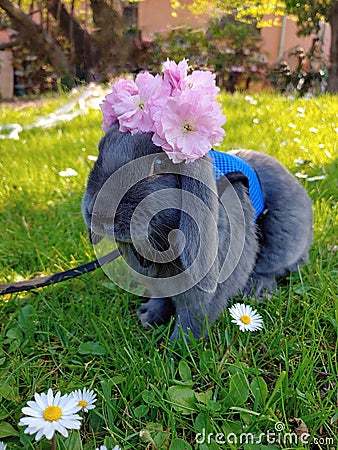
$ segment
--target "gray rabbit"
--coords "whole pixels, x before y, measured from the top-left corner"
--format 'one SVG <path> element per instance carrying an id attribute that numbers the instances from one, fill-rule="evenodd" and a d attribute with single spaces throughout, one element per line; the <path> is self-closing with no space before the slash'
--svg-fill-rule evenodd
<path id="1" fill-rule="evenodd" d="M 255 151 L 241 150 L 227 152 L 247 162 L 259 179 L 264 203 L 264 211 L 256 221 L 254 205 L 250 196 L 247 176 L 237 170 L 215 178 L 214 163 L 210 155 L 190 163 L 173 164 L 162 150 L 153 144 L 150 133 L 121 133 L 115 123 L 100 141 L 98 158 L 89 176 L 82 209 L 91 242 L 98 242 L 103 236 L 115 240 L 123 257 L 152 293 L 151 298 L 139 308 L 138 316 L 144 326 L 168 322 L 173 314 L 176 318 L 171 340 L 180 337 L 180 325 L 185 335 L 190 330 L 195 337 L 205 336 L 207 328 L 217 320 L 228 305 L 229 299 L 237 294 L 262 298 L 276 289 L 276 281 L 307 261 L 313 233 L 312 203 L 303 187 L 280 163 L 270 156 Z"/>

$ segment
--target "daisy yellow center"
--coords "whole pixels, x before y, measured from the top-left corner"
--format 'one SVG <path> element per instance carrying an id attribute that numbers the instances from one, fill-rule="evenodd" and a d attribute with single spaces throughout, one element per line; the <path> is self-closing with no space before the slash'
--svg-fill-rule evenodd
<path id="1" fill-rule="evenodd" d="M 60 407 L 56 406 L 49 406 L 44 410 L 43 415 L 44 419 L 51 422 L 56 421 L 60 419 L 62 415 L 62 411 Z"/>
<path id="2" fill-rule="evenodd" d="M 78 402 L 78 406 L 82 406 L 80 407 L 85 408 L 87 405 L 87 401 L 83 400 L 81 400 Z"/>
<path id="3" fill-rule="evenodd" d="M 246 315 L 242 315 L 240 318 L 240 319 L 242 322 L 242 323 L 246 324 L 246 325 L 251 323 L 251 319 L 250 316 Z"/>

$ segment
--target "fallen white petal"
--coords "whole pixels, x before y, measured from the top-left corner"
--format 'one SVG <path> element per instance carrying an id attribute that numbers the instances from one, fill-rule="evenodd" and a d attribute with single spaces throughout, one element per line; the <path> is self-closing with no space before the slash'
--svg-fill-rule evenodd
<path id="1" fill-rule="evenodd" d="M 62 177 L 68 177 L 77 176 L 78 174 L 78 172 L 71 168 L 67 168 L 66 170 L 58 172 L 60 173 L 58 174 Z"/>
<path id="2" fill-rule="evenodd" d="M 313 182 L 323 180 L 327 177 L 324 175 L 320 175 L 322 176 L 316 176 L 307 178 L 308 183 L 309 182 Z"/>
<path id="3" fill-rule="evenodd" d="M 294 160 L 294 163 L 299 165 L 303 165 L 305 162 L 306 161 L 300 158 L 298 158 Z"/>

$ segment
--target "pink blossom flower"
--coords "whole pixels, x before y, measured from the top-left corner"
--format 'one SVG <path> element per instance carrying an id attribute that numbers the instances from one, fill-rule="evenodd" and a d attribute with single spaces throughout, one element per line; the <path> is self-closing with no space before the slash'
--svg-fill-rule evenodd
<path id="1" fill-rule="evenodd" d="M 212 108 L 213 126 L 210 130 L 210 143 L 214 146 L 220 143 L 223 139 L 226 134 L 224 129 L 222 127 L 226 122 L 226 117 L 223 113 L 221 104 L 215 100 L 212 103 Z"/>
<path id="2" fill-rule="evenodd" d="M 104 132 L 107 132 L 110 126 L 117 120 L 117 116 L 113 113 L 113 104 L 112 98 L 113 94 L 111 93 L 112 94 L 108 94 L 100 105 L 100 107 L 102 111 L 103 119 L 103 123 L 102 128 Z"/>
<path id="3" fill-rule="evenodd" d="M 108 94 L 100 105 L 103 115 L 103 131 L 106 132 L 113 123 L 118 120 L 118 116 L 115 110 L 116 106 L 123 101 L 125 96 L 132 95 L 137 93 L 137 87 L 134 81 L 126 79 L 120 79 L 112 85 L 112 93 Z"/>
<path id="4" fill-rule="evenodd" d="M 189 75 L 186 78 L 187 85 L 193 90 L 199 90 L 199 91 L 203 90 L 205 94 L 212 95 L 210 96 L 215 96 L 220 90 L 215 83 L 216 75 L 208 71 L 195 70 Z"/>
<path id="5" fill-rule="evenodd" d="M 197 90 L 193 91 L 187 88 L 181 94 L 174 97 L 170 97 L 166 103 L 166 107 L 161 110 L 156 111 L 154 115 L 154 123 L 156 132 L 153 137 L 153 142 L 167 152 L 168 156 L 175 164 L 184 160 L 187 162 L 192 162 L 208 153 L 212 146 L 218 142 L 225 134 L 224 130 L 220 127 L 224 124 L 225 119 L 220 108 L 215 105 L 215 101 L 211 102 L 209 96 L 202 96 L 203 92 Z"/>
<path id="6" fill-rule="evenodd" d="M 206 71 L 194 71 L 188 76 L 188 63 L 185 59 L 177 64 L 173 61 L 167 60 L 163 66 L 163 77 L 159 75 L 154 76 L 147 72 L 138 74 L 135 80 L 120 80 L 112 85 L 112 93 L 108 95 L 101 105 L 103 116 L 103 128 L 105 132 L 113 122 L 118 121 L 121 132 L 131 132 L 132 134 L 140 132 L 152 132 L 154 143 L 165 151 L 173 162 L 177 163 L 182 161 L 191 162 L 205 155 L 215 145 L 221 141 L 225 134 L 222 127 L 225 122 L 225 117 L 222 112 L 221 106 L 216 100 L 216 95 L 219 90 L 215 83 L 215 75 Z"/>
<path id="7" fill-rule="evenodd" d="M 173 93 L 177 90 L 183 90 L 186 86 L 186 80 L 188 68 L 188 62 L 185 58 L 177 64 L 173 61 L 167 59 L 167 61 L 163 64 L 164 82 L 168 84 L 171 88 Z"/>
<path id="8" fill-rule="evenodd" d="M 113 107 L 113 111 L 116 115 L 120 124 L 120 131 L 123 132 L 129 131 L 133 134 L 137 132 L 149 132 L 153 131 L 153 120 L 151 114 L 151 108 L 160 99 L 169 95 L 169 88 L 164 86 L 162 78 L 158 75 L 155 77 L 146 71 L 137 75 L 135 82 L 135 91 L 124 90 L 122 89 L 118 94 L 116 99 L 117 101 Z"/>

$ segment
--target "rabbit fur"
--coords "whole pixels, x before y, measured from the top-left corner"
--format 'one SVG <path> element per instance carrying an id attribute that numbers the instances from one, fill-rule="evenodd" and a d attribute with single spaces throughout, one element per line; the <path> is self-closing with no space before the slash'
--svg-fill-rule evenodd
<path id="1" fill-rule="evenodd" d="M 304 188 L 277 160 L 270 156 L 256 151 L 238 150 L 229 152 L 246 160 L 256 172 L 259 178 L 267 212 L 259 224 L 254 223 L 254 212 L 249 196 L 245 177 L 237 174 L 223 177 L 216 184 L 210 163 L 205 170 L 205 162 L 211 158 L 206 156 L 192 163 L 172 164 L 172 173 L 153 174 L 150 167 L 149 176 L 133 184 L 138 165 L 132 164 L 132 170 L 125 170 L 120 177 L 110 177 L 129 163 L 146 156 L 162 154 L 167 165 L 171 163 L 166 154 L 152 143 L 151 133 L 133 134 L 120 132 L 115 123 L 100 141 L 98 158 L 89 176 L 82 206 L 82 210 L 91 241 L 98 242 L 102 236 L 115 239 L 124 258 L 132 268 L 152 279 L 160 278 L 168 280 L 168 290 L 172 277 L 187 273 L 179 293 L 168 296 L 166 288 L 154 289 L 153 296 L 139 308 L 138 315 L 144 326 L 168 322 L 171 316 L 175 315 L 175 324 L 171 339 L 181 336 L 180 327 L 185 335 L 190 331 L 197 338 L 206 334 L 206 329 L 216 321 L 227 307 L 230 298 L 238 294 L 262 298 L 276 289 L 276 281 L 307 261 L 309 249 L 312 242 L 312 203 Z M 166 207 L 166 200 L 157 194 L 156 208 L 161 212 L 155 215 L 145 207 L 139 218 L 139 231 L 136 224 L 136 241 L 147 251 L 149 244 L 158 251 L 167 251 L 174 241 L 180 249 L 177 256 L 171 261 L 154 261 L 138 254 L 131 236 L 130 225 L 135 208 L 147 197 L 170 188 L 170 208 Z M 184 199 L 187 194 L 194 195 L 206 205 L 208 214 L 202 211 L 201 204 Z M 120 200 L 116 200 L 118 189 L 125 189 L 130 181 L 130 187 Z M 185 238 L 184 249 L 180 247 L 180 235 L 175 235 L 175 230 L 180 230 Z M 221 266 L 227 274 L 219 280 Z M 192 263 L 198 256 L 201 260 L 197 266 Z M 198 218 L 198 227 L 189 214 Z M 204 260 L 210 269 L 205 275 Z M 117 208 L 113 218 L 110 209 Z M 188 288 L 184 290 L 184 283 L 188 280 Z M 142 227 L 142 222 L 148 223 L 147 228 Z M 218 201 L 221 195 L 224 207 Z M 204 186 L 212 186 L 211 190 Z"/>

